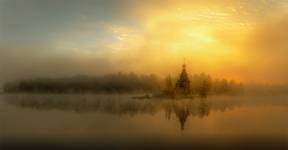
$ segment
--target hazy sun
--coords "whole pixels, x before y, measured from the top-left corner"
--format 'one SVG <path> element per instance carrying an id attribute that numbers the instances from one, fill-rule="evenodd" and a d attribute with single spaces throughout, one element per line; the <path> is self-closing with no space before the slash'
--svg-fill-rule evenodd
<path id="1" fill-rule="evenodd" d="M 235 46 L 242 42 L 242 37 L 245 37 L 249 30 L 243 23 L 236 20 L 232 14 L 218 8 L 214 10 L 197 8 L 199 9 L 171 7 L 171 9 L 159 10 L 152 10 L 146 11 L 140 20 L 141 22 L 141 29 L 133 31 L 130 29 L 122 29 L 121 32 L 117 31 L 115 36 L 124 35 L 114 46 L 121 53 L 130 57 L 141 56 L 141 60 L 146 66 L 150 64 L 152 66 L 163 65 L 163 60 L 168 60 L 171 66 L 172 63 L 177 64 L 182 63 L 183 58 L 207 69 L 216 69 L 225 65 L 228 61 L 236 65 L 245 61 L 245 55 L 240 47 Z M 136 61 L 140 61 L 139 59 L 135 59 Z"/>

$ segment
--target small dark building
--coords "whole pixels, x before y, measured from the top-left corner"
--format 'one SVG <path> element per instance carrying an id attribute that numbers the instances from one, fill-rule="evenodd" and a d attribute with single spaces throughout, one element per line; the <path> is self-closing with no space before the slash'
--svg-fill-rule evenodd
<path id="1" fill-rule="evenodd" d="M 190 86 L 190 81 L 188 75 L 186 71 L 186 66 L 187 65 L 183 64 L 182 72 L 181 72 L 179 77 L 176 83 L 175 87 L 175 91 L 177 94 L 184 95 L 189 95 L 191 93 Z"/>

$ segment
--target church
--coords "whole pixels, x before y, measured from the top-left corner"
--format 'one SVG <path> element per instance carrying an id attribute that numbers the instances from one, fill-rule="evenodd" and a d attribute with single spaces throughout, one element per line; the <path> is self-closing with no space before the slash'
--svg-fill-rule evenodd
<path id="1" fill-rule="evenodd" d="M 177 81 L 176 80 L 175 88 L 174 92 L 175 90 L 176 94 L 181 95 L 189 95 L 191 93 L 190 86 L 190 82 L 188 74 L 186 70 L 186 65 L 184 64 L 183 63 L 182 70 Z"/>

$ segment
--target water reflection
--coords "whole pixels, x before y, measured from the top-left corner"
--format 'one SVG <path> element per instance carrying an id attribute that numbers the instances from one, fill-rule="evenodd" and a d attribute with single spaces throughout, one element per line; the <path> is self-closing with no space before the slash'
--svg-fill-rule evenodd
<path id="1" fill-rule="evenodd" d="M 139 114 L 146 114 L 153 115 L 159 112 L 164 112 L 166 119 L 170 120 L 171 116 L 175 115 L 180 125 L 180 129 L 184 130 L 186 123 L 189 117 L 194 117 L 203 118 L 208 116 L 211 111 L 225 111 L 229 109 L 232 109 L 236 106 L 241 105 L 235 101 L 219 100 L 215 101 L 211 99 L 198 98 L 192 99 L 181 99 L 177 100 L 169 99 L 151 99 L 135 100 L 128 96 L 123 95 L 117 96 L 97 95 L 99 96 L 91 95 L 12 95 L 8 95 L 3 99 L 6 103 L 23 108 L 27 108 L 41 111 L 42 110 L 52 110 L 73 111 L 77 113 L 98 112 L 107 113 L 115 115 L 124 115 L 135 116 Z"/>
<path id="2" fill-rule="evenodd" d="M 192 99 L 143 99 L 139 100 L 133 99 L 131 95 L 79 95 L 0 95 L 0 109 L 4 113 L 0 113 L 1 121 L 0 126 L 1 130 L 0 137 L 8 148 L 15 146 L 24 149 L 43 149 L 43 147 L 52 147 L 48 149 L 54 149 L 55 142 L 60 147 L 66 149 L 72 149 L 76 147 L 80 149 L 116 149 L 124 149 L 144 147 L 143 149 L 186 149 L 283 149 L 287 148 L 287 136 L 286 132 L 287 126 L 287 116 L 288 96 L 264 96 L 260 97 L 250 96 L 222 96 L 209 97 L 205 99 L 196 98 Z"/>
<path id="3" fill-rule="evenodd" d="M 185 100 L 175 100 L 168 103 L 163 107 L 165 111 L 166 117 L 166 118 L 170 120 L 172 114 L 174 113 L 178 120 L 179 121 L 181 130 L 184 130 L 185 124 L 189 116 L 195 116 L 201 118 L 208 116 L 211 108 L 211 105 L 207 99 L 197 99 L 193 100 L 187 99 L 188 100 L 183 99 Z"/>

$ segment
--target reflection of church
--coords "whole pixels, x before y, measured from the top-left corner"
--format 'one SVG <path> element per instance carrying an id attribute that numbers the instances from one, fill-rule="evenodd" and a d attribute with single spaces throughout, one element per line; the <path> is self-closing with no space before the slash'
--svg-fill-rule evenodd
<path id="1" fill-rule="evenodd" d="M 170 120 L 172 114 L 174 113 L 180 124 L 180 129 L 183 130 L 184 130 L 186 121 L 190 115 L 195 116 L 201 118 L 208 116 L 210 111 L 210 105 L 209 105 L 207 100 L 203 99 L 200 99 L 196 101 L 194 99 L 193 101 L 189 100 L 186 99 L 186 100 L 173 101 L 173 102 L 165 107 L 166 117 L 166 118 Z"/>
<path id="2" fill-rule="evenodd" d="M 180 126 L 181 130 L 184 130 L 184 127 L 188 117 L 190 114 L 190 112 L 189 107 L 184 105 L 185 106 L 181 105 L 183 106 L 179 105 L 175 105 L 174 108 L 175 114 L 178 119 L 179 123 L 180 121 Z"/>

